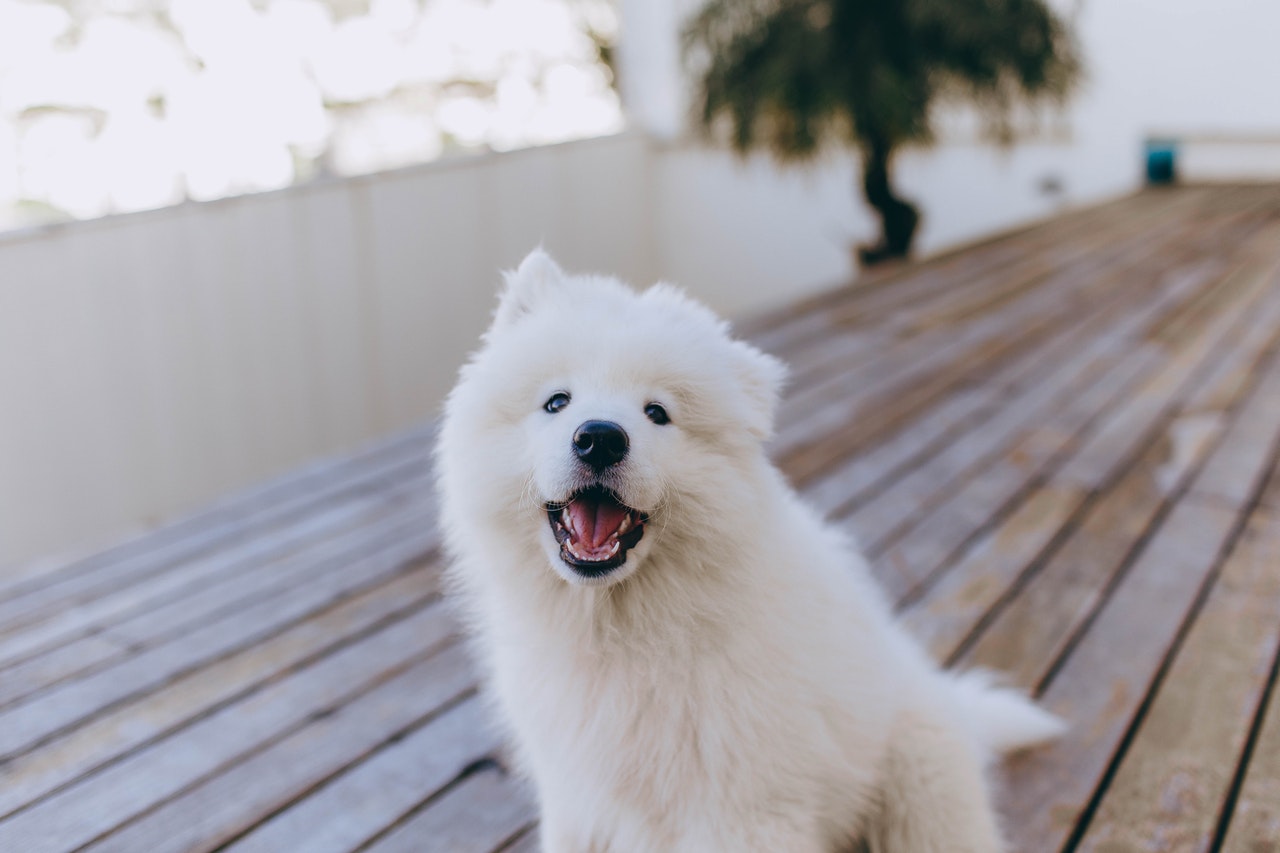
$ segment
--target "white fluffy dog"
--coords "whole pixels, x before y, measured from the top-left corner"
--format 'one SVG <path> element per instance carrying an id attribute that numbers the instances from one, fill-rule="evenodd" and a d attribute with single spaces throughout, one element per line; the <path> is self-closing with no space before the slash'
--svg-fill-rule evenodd
<path id="1" fill-rule="evenodd" d="M 1053 737 L 1062 724 L 1015 692 L 991 687 L 983 677 L 943 674 L 895 622 L 862 557 L 800 501 L 763 452 L 784 371 L 779 361 L 729 336 L 725 322 L 667 285 L 637 293 L 609 278 L 565 275 L 547 255 L 536 250 L 509 277 L 492 325 L 448 400 L 436 458 L 452 581 L 472 623 L 491 691 L 514 744 L 517 764 L 537 785 L 545 853 L 710 851 L 830 852 L 860 841 L 879 851 L 998 851 L 1002 845 L 983 770 L 992 755 Z"/>

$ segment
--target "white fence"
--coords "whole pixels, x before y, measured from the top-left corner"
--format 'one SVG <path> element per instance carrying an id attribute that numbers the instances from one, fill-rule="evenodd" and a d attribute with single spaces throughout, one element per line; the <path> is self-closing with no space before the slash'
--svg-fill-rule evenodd
<path id="1" fill-rule="evenodd" d="M 333 453 L 431 415 L 488 316 L 499 271 L 541 241 L 569 268 L 606 270 L 640 283 L 665 277 L 683 284 L 724 312 L 739 315 L 843 281 L 850 275 L 850 243 L 873 234 L 872 220 L 855 202 L 852 162 L 837 160 L 809 170 L 780 172 L 763 158 L 740 164 L 728 155 L 685 145 L 664 145 L 633 134 L 505 154 L 469 158 L 253 196 L 0 236 L 0 567 L 38 555 L 91 546 L 322 454 Z M 1046 144 L 1004 153 L 964 146 L 905 155 L 901 180 L 928 211 L 921 242 L 928 251 L 1051 213 L 1064 199 L 1043 197 L 1035 188 L 1046 170 L 1060 170 L 1074 149 Z M 1130 185 L 1124 171 L 1076 194 L 1078 200 L 1120 191 Z"/>

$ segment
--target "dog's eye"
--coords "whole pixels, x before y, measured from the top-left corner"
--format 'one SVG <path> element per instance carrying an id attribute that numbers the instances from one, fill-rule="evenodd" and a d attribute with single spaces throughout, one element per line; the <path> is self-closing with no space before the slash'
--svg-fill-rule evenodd
<path id="1" fill-rule="evenodd" d="M 565 408 L 569 403 L 571 398 L 569 394 L 565 392 L 558 392 L 554 394 L 545 402 L 543 407 L 546 412 L 554 414 Z"/>
<path id="2" fill-rule="evenodd" d="M 655 403 L 650 403 L 645 406 L 644 411 L 645 415 L 654 423 L 658 425 L 665 425 L 670 423 L 670 418 L 666 410 L 661 404 Z"/>

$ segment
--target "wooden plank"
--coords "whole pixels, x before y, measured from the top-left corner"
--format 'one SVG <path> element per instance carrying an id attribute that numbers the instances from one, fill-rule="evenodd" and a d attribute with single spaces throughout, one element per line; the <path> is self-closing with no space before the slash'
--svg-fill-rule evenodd
<path id="1" fill-rule="evenodd" d="M 974 317 L 971 323 L 961 322 L 968 330 L 938 328 L 933 335 L 908 334 L 910 329 L 934 327 L 938 324 L 920 319 L 920 312 L 933 309 L 932 303 L 908 303 L 906 312 L 884 317 L 872 317 L 876 327 L 892 326 L 899 329 L 894 347 L 878 347 L 872 362 L 851 373 L 844 364 L 825 381 L 806 384 L 781 414 L 780 424 L 784 429 L 796 422 L 809 421 L 819 412 L 832 408 L 832 401 L 843 398 L 838 389 L 857 390 L 871 379 L 883 381 L 884 365 L 896 365 L 897 370 L 918 367 L 920 358 L 938 358 L 939 345 L 957 338 L 980 336 L 981 330 L 997 325 L 999 315 L 1012 312 L 1015 316 L 1046 300 L 1060 304 L 1077 287 L 1098 288 L 1090 282 L 1090 273 L 1104 271 L 1126 258 L 1132 261 L 1151 256 L 1168 258 L 1171 250 L 1175 257 L 1188 248 L 1178 237 L 1192 227 L 1189 223 L 1174 220 L 1157 229 L 1130 227 L 1108 235 L 1113 243 L 1104 247 L 1090 246 L 1059 258 L 1038 257 L 1010 272 L 1012 283 L 997 284 L 988 280 L 978 280 L 985 287 L 1017 288 L 1029 297 L 1003 309 Z M 1208 230 L 1220 230 L 1226 226 L 1222 223 L 1213 223 Z M 940 292 L 944 301 L 952 292 L 948 288 Z M 1063 270 L 1054 275 L 1046 275 L 1055 268 Z M 874 373 L 867 372 L 877 365 L 881 365 Z"/>
<path id="2" fill-rule="evenodd" d="M 474 727 L 478 703 L 461 701 L 472 693 L 473 675 L 465 655 L 457 645 L 410 668 L 348 704 L 298 730 L 239 763 L 210 778 L 85 849 L 94 853 L 147 851 L 151 853 L 183 853 L 216 849 L 329 779 L 366 758 L 370 753 L 423 727 L 448 725 L 449 732 L 457 733 L 454 713 L 463 717 Z"/>
<path id="3" fill-rule="evenodd" d="M 89 635 L 82 637 L 70 645 L 30 659 L 0 671 L 0 710 L 40 690 L 54 685 L 67 678 L 88 673 L 127 658 L 130 652 L 128 642 L 110 637 Z"/>
<path id="4" fill-rule="evenodd" d="M 1255 371 L 1280 342 L 1280 298 L 1273 298 L 1249 318 L 1232 348 L 1199 377 L 1179 415 L 1144 439 L 1146 446 L 1133 466 L 1121 458 L 1092 489 L 1103 492 L 1096 505 L 1087 507 L 1079 527 L 1068 531 L 1062 550 L 1037 569 L 1045 578 L 1017 597 L 981 639 L 975 652 L 1024 683 L 1042 660 L 1053 659 L 1058 645 L 1095 606 L 1108 581 L 1153 520 L 1165 511 L 1226 430 L 1226 413 L 1248 389 L 1239 380 Z M 1057 526 L 1043 532 L 1040 543 L 1022 536 L 1018 548 L 1000 539 L 1022 528 L 1017 519 L 1037 497 L 1035 493 L 1010 519 L 986 536 L 907 616 L 908 623 L 926 639 L 938 656 L 951 657 L 968 633 L 998 605 L 1041 552 L 1034 544 L 1047 545 Z M 1259 408 L 1270 404 L 1270 386 L 1252 393 L 1249 415 L 1236 421 L 1232 446 L 1257 446 L 1239 432 L 1242 423 L 1255 432 L 1257 423 L 1275 423 L 1279 416 L 1267 419 Z M 1049 497 L 1081 488 L 1068 468 L 1042 488 Z M 1229 470 L 1224 460 L 1214 470 Z"/>
<path id="5" fill-rule="evenodd" d="M 288 676 L 407 616 L 436 598 L 439 592 L 439 570 L 429 563 L 302 622 L 269 639 L 179 677 L 154 692 L 125 703 L 90 720 L 32 752 L 13 758 L 4 765 L 4 785 L 0 787 L 0 818 L 81 777 L 176 730 L 202 716 L 240 700 L 272 680 Z"/>
<path id="6" fill-rule="evenodd" d="M 48 578 L 66 570 L 68 565 L 88 558 L 100 552 L 101 547 L 82 546 L 78 548 L 69 548 L 57 554 L 52 554 L 19 563 L 0 566 L 0 599 L 7 590 L 39 587 Z"/>
<path id="7" fill-rule="evenodd" d="M 1217 500 L 1230 504 L 1238 504 L 1254 491 L 1257 485 L 1257 475 L 1248 449 L 1267 440 L 1274 432 L 1275 425 L 1280 422 L 1280 371 L 1272 370 L 1264 382 L 1262 390 L 1243 414 L 1233 422 L 1226 440 L 1226 457 L 1213 471 L 1197 481 L 1194 487 L 1195 494 L 1209 500 Z M 1280 293 L 1280 280 L 1276 289 Z"/>
<path id="8" fill-rule="evenodd" d="M 123 662 L 187 629 L 232 613 L 245 604 L 259 605 L 271 598 L 289 598 L 294 583 L 322 580 L 325 572 L 342 572 L 343 566 L 331 553 L 352 554 L 379 544 L 391 532 L 402 528 L 407 518 L 420 519 L 427 517 L 422 509 L 406 503 L 404 493 L 398 506 L 380 507 L 380 513 L 355 529 L 333 531 L 285 550 L 286 554 L 276 561 L 264 560 L 260 565 L 251 560 L 239 568 L 255 570 L 247 579 L 233 572 L 202 594 L 197 589 L 194 601 L 181 598 L 102 629 L 98 633 L 74 641 L 5 670 L 0 695 L 7 702 L 61 682 L 70 675 L 88 676 L 103 669 L 99 664 Z M 99 648 L 109 642 L 117 651 L 108 655 L 99 652 Z"/>
<path id="9" fill-rule="evenodd" d="M 133 649 L 146 648 L 158 642 L 239 609 L 251 603 L 290 593 L 296 584 L 317 582 L 323 576 L 324 568 L 320 561 L 333 542 L 341 543 L 344 534 L 363 536 L 366 531 L 380 539 L 386 529 L 405 516 L 418 520 L 427 515 L 420 503 L 421 491 L 427 487 L 427 483 L 420 483 L 384 494 L 389 504 L 367 518 L 365 524 L 327 531 L 325 537 L 313 537 L 312 541 L 289 557 L 255 566 L 251 571 L 240 571 L 205 588 L 192 600 L 184 598 L 168 602 L 103 628 L 114 639 L 124 639 Z"/>
<path id="10" fill-rule="evenodd" d="M 844 513 L 855 507 L 865 496 L 882 489 L 902 474 L 936 454 L 950 442 L 996 410 L 1002 390 L 993 384 L 982 387 L 962 387 L 954 390 L 929 411 L 878 443 L 835 463 L 819 477 L 806 483 L 801 492 L 808 503 L 827 516 Z"/>
<path id="11" fill-rule="evenodd" d="M 421 559 L 434 542 L 434 534 L 424 533 L 425 520 L 408 518 L 402 526 L 389 527 L 348 550 L 333 552 L 319 568 L 328 572 L 286 596 L 260 601 L 170 642 L 158 645 L 122 662 L 81 679 L 64 683 L 0 711 L 0 757 L 9 758 L 33 747 L 61 731 L 131 697 L 152 690 L 175 677 L 280 632 L 293 623 L 404 570 L 416 560 Z"/>
<path id="12" fill-rule="evenodd" d="M 500 747 L 501 738 L 471 703 L 465 703 L 434 722 L 393 743 L 274 816 L 225 849 L 237 853 L 275 853 L 282 850 L 305 850 L 309 853 L 345 853 L 363 846 L 397 824 L 401 824 L 371 849 L 395 849 L 407 839 L 424 849 L 434 839 L 453 838 L 459 846 L 440 848 L 461 851 L 464 844 L 475 844 L 482 835 L 514 821 L 515 825 L 502 829 L 486 853 L 531 821 L 531 797 L 493 763 L 481 763 Z M 432 831 L 419 831 L 424 815 L 435 823 Z M 454 784 L 471 766 L 479 769 Z"/>
<path id="13" fill-rule="evenodd" d="M 1277 841 L 1280 837 L 1280 691 L 1276 691 L 1277 671 L 1280 667 L 1280 649 L 1277 650 L 1271 673 L 1271 690 L 1267 707 L 1263 710 L 1256 739 L 1228 827 L 1223 848 L 1224 853 L 1273 853 L 1280 848 Z"/>
<path id="14" fill-rule="evenodd" d="M 872 571 L 895 603 L 904 603 L 918 596 L 967 550 L 992 524 L 996 523 L 1044 473 L 1037 468 L 1029 468 L 1009 459 L 1001 459 L 978 476 L 970 479 L 951 499 L 916 522 L 918 529 L 872 559 Z"/>
<path id="15" fill-rule="evenodd" d="M 1084 634 L 1067 647 L 1065 662 L 1045 662 L 1039 682 L 1048 684 L 1043 697 L 1047 706 L 1067 719 L 1088 722 L 1071 729 L 1060 742 L 1010 763 L 1009 810 L 1023 817 L 1011 834 L 1016 849 L 1057 849 L 1067 839 L 1120 744 L 1188 615 L 1193 614 L 1200 588 L 1241 529 L 1240 507 L 1196 496 L 1194 480 L 1187 495 L 1179 502 L 1121 579 L 1099 613 L 1091 617 Z M 1195 478 L 1213 482 L 1219 465 L 1250 472 L 1249 480 L 1256 495 L 1276 457 L 1276 435 L 1270 441 L 1243 447 L 1224 440 Z M 1242 466 L 1237 455 L 1245 454 L 1253 465 Z M 1270 390 L 1266 379 L 1254 401 Z"/>
<path id="16" fill-rule="evenodd" d="M 808 501 L 828 515 L 844 516 L 881 492 L 897 477 L 907 476 L 974 429 L 982 429 L 991 417 L 1008 408 L 1020 407 L 1023 395 L 1038 387 L 1063 360 L 1089 357 L 1093 351 L 1114 345 L 1147 315 L 1154 316 L 1212 278 L 1221 267 L 1216 262 L 1195 262 L 1157 278 L 1154 294 L 1138 287 L 1117 288 L 1114 294 L 1096 301 L 1096 310 L 1084 314 L 1076 323 L 1063 322 L 1048 340 L 1022 358 L 1011 360 L 973 386 L 961 386 L 883 441 L 844 460 L 816 480 L 807 483 L 803 492 Z"/>
<path id="17" fill-rule="evenodd" d="M 1260 505 L 1264 511 L 1275 513 L 1280 513 L 1280 467 L 1273 471 L 1268 485 L 1260 499 Z"/>
<path id="18" fill-rule="evenodd" d="M 1035 476 L 1052 475 L 1062 487 L 1076 486 L 1088 491 L 1101 487 L 1126 460 L 1133 457 L 1163 421 L 1171 417 L 1181 399 L 1192 393 L 1225 355 L 1217 346 L 1238 331 L 1235 326 L 1250 319 L 1246 312 L 1264 293 L 1265 278 L 1247 278 L 1247 284 L 1231 288 L 1237 299 L 1228 310 L 1206 316 L 1202 327 L 1135 392 L 1126 392 L 1125 399 L 1096 426 L 1084 413 L 1095 407 L 1082 408 L 1083 425 L 1077 428 L 1085 438 L 1077 444 L 1076 435 L 1052 431 L 1026 443 L 1036 451 L 1014 450 L 1011 459 L 1051 456 L 1039 465 L 1027 465 Z M 971 525 L 970 518 L 997 519 L 1021 496 L 1016 477 L 1009 473 L 1013 463 L 1007 458 L 990 471 L 973 480 L 950 501 L 918 523 L 925 533 L 908 537 L 875 559 L 876 568 L 892 592 L 911 597 L 939 575 L 950 561 L 959 557 L 981 532 L 985 522 Z M 1087 389 L 1085 396 L 1104 394 L 1116 397 L 1122 389 L 1108 389 L 1105 380 Z"/>
<path id="19" fill-rule="evenodd" d="M 1188 633 L 1115 774 L 1077 850 L 1157 849 L 1208 852 L 1214 844 L 1217 823 L 1280 642 L 1280 571 L 1280 520 L 1254 517 L 1217 577 L 1208 599 Z"/>
<path id="20" fill-rule="evenodd" d="M 935 658 L 946 660 L 1028 566 L 1050 546 L 1085 498 L 1084 491 L 1074 487 L 1060 488 L 1050 485 L 1036 490 L 1003 521 L 968 550 L 962 560 L 921 598 L 911 602 L 904 610 L 902 621 L 915 636 L 928 647 Z"/>
<path id="21" fill-rule="evenodd" d="M 398 457 L 414 454 L 421 460 L 427 459 L 434 434 L 434 424 L 425 424 L 378 440 L 347 454 L 321 459 L 258 485 L 242 490 L 156 528 L 143 531 L 116 544 L 88 555 L 42 571 L 34 578 L 12 577 L 0 572 L 0 601 L 76 577 L 100 573 L 110 566 L 142 556 L 152 559 L 180 560 L 223 541 L 241 536 L 246 528 L 253 529 L 260 525 L 263 514 L 272 515 L 272 510 L 298 496 L 315 497 L 316 489 L 331 490 L 350 477 L 360 477 L 366 467 L 376 467 Z"/>
<path id="22" fill-rule="evenodd" d="M 1148 525 L 1161 519 L 1165 505 L 1179 497 L 1208 451 L 1213 453 L 1213 463 L 1203 475 L 1219 483 L 1222 471 L 1233 471 L 1251 488 L 1257 488 L 1257 478 L 1240 475 L 1251 463 L 1257 473 L 1259 447 L 1265 447 L 1268 435 L 1259 435 L 1257 424 L 1269 424 L 1274 436 L 1278 419 L 1273 410 L 1280 366 L 1274 359 L 1226 434 L 1226 413 L 1205 407 L 1210 403 L 1231 407 L 1236 401 L 1221 397 L 1223 383 L 1234 385 L 1232 371 L 1215 373 L 1215 380 L 1193 395 L 1182 416 L 1150 444 L 1140 460 L 1117 485 L 1107 491 L 1064 545 L 992 620 L 985 632 L 960 660 L 1007 670 L 1018 684 L 1035 688 L 1049 661 L 1055 661 L 1104 600 L 1111 579 L 1148 533 Z M 985 577 L 981 569 L 963 571 L 943 582 L 924 607 L 938 613 L 939 622 L 931 625 L 927 612 L 910 618 L 913 624 L 929 634 L 939 655 L 950 656 L 967 631 L 994 605 L 1012 579 L 1008 576 Z M 1251 333 L 1244 334 L 1232 360 L 1256 365 L 1260 348 L 1274 346 L 1276 327 L 1261 313 L 1259 325 L 1273 339 L 1261 342 Z"/>
<path id="23" fill-rule="evenodd" d="M 402 507 L 412 494 L 398 489 L 335 513 L 320 514 L 259 555 L 237 551 L 244 558 L 229 564 L 217 559 L 190 576 L 185 572 L 162 575 L 163 585 L 146 584 L 147 590 L 130 586 L 116 595 L 111 595 L 76 610 L 64 611 L 66 618 L 35 626 L 31 640 L 23 642 L 26 632 L 12 636 L 6 650 L 16 654 L 21 662 L 0 667 L 0 706 L 72 676 L 90 673 L 109 661 L 118 660 L 264 596 L 286 593 L 288 586 L 311 574 L 310 558 L 320 559 L 325 551 L 346 536 L 366 535 L 362 529 L 377 530 L 381 518 L 393 518 L 397 501 Z M 20 654 L 34 645 L 40 651 L 27 655 Z M 114 651 L 99 651 L 104 646 L 114 647 Z"/>
<path id="24" fill-rule="evenodd" d="M 791 458 L 808 454 L 800 448 L 812 444 L 817 455 L 838 445 L 841 453 L 853 452 L 866 431 L 885 427 L 880 421 L 892 421 L 901 415 L 893 414 L 909 401 L 914 406 L 928 401 L 934 389 L 912 387 L 913 381 L 906 381 L 908 394 L 900 390 L 877 401 L 878 385 L 894 377 L 860 378 L 857 370 L 841 379 L 846 390 L 836 394 L 833 389 L 807 388 L 809 395 L 826 390 L 823 405 L 815 413 L 791 402 L 782 412 L 778 455 L 802 483 L 823 472 L 817 460 L 807 463 Z M 1131 260 L 1143 257 L 1143 251 L 1164 263 L 1176 263 L 1180 257 L 1199 258 L 1211 239 L 1245 239 L 1259 224 L 1236 216 L 1209 223 L 1183 222 L 1163 235 L 1142 235 L 1128 254 Z M 1038 290 L 1022 301 L 1021 310 L 1038 300 L 1060 299 L 1053 309 L 1057 325 L 1061 326 L 1069 304 L 1084 309 L 1116 289 L 1129 286 L 1131 277 L 1115 274 L 1093 278 L 1077 267 L 1062 274 L 1070 282 L 1070 275 L 1078 276 L 1074 286 L 1084 289 L 1062 305 L 1061 298 L 1071 290 L 1062 286 Z M 936 345 L 926 350 L 925 361 L 933 358 L 939 366 L 951 366 L 959 357 Z M 994 345 L 995 352 L 983 351 L 974 369 L 993 362 L 1002 351 L 1007 355 L 1011 342 L 1005 341 L 1003 346 Z M 898 355 L 899 369 L 921 370 L 921 359 Z M 1025 333 L 1045 331 L 1056 327 L 1046 322 L 1042 328 L 1019 330 Z M 1090 260 L 1101 273 L 1107 269 L 1100 258 Z M 925 369 L 926 381 L 945 384 L 945 377 L 930 377 Z M 852 411 L 862 401 L 867 412 Z M 802 427 L 791 425 L 788 419 L 801 421 Z M 971 328 L 964 334 L 983 337 Z M 981 321 L 990 326 L 996 318 Z M 831 441 L 838 430 L 839 441 Z M 910 344 L 921 347 L 919 339 Z M 922 378 L 916 374 L 914 385 Z"/>
<path id="25" fill-rule="evenodd" d="M 418 686 L 424 673 L 441 679 L 440 686 L 426 688 L 424 696 L 452 695 L 448 686 L 460 653 L 449 643 L 454 629 L 437 604 L 377 632 L 235 704 L 226 707 L 62 789 L 0 823 L 0 850 L 51 851 L 78 848 L 229 766 L 254 761 L 291 733 L 305 731 L 347 707 L 383 709 L 389 689 L 394 696 L 406 682 L 405 672 L 417 673 L 407 681 Z M 380 721 L 374 716 L 365 725 L 376 726 Z M 145 845 L 133 849 L 152 849 Z"/>
<path id="26" fill-rule="evenodd" d="M 1038 290 L 1008 309 L 969 327 L 962 336 L 943 346 L 934 346 L 923 356 L 905 362 L 901 373 L 892 372 L 878 384 L 853 383 L 858 386 L 855 392 L 835 394 L 836 402 L 806 415 L 805 427 L 788 434 L 784 424 L 777 450 L 784 467 L 802 485 L 822 472 L 832 461 L 857 450 L 875 437 L 916 416 L 945 389 L 962 379 L 985 374 L 1031 347 L 1045 331 L 1052 329 L 1072 303 L 1086 306 L 1091 299 L 1124 282 L 1122 277 L 1102 275 L 1074 282 L 1077 289 L 1066 296 Z M 1174 245 L 1157 253 L 1167 260 L 1178 255 Z M 1150 244 L 1140 244 L 1148 252 L 1152 251 Z M 1066 290 L 1065 283 L 1056 290 Z"/>
<path id="27" fill-rule="evenodd" d="M 988 311 L 994 306 L 1007 302 L 1011 296 L 1019 292 L 1018 280 L 1036 275 L 1038 271 L 1080 267 L 1083 262 L 1095 260 L 1099 249 L 1116 246 L 1137 235 L 1148 235 L 1188 219 L 1184 206 L 1191 207 L 1194 216 L 1194 198 L 1185 196 L 1172 205 L 1162 205 L 1154 197 L 1133 197 L 1141 204 L 1131 209 L 1122 204 L 1108 205 L 1095 211 L 1099 215 L 1083 222 L 1071 239 L 1027 240 L 1019 243 L 1020 255 L 1013 265 L 1019 268 L 1015 275 L 1002 268 L 1000 276 L 994 277 L 986 272 L 956 274 L 940 299 L 928 304 L 926 312 L 912 322 L 916 325 L 931 326 L 959 321 Z M 972 289 L 956 287 L 954 283 L 968 281 L 983 285 Z"/>
<path id="28" fill-rule="evenodd" d="M 1150 350 L 1133 351 L 1132 334 L 1211 281 L 1210 268 L 1199 265 L 1185 273 L 1165 276 L 1164 288 L 1151 295 L 1145 288 L 1122 289 L 1128 299 L 1103 301 L 1098 310 L 1112 319 L 1104 328 L 1086 329 L 1091 333 L 1085 341 L 1072 335 L 1068 352 L 1050 346 L 1019 362 L 1048 356 L 1049 369 L 1017 380 L 1019 394 L 1005 398 L 1003 406 L 977 428 L 949 443 L 944 449 L 851 513 L 846 519 L 869 550 L 875 554 L 903 535 L 913 523 L 960 488 L 965 480 L 1007 452 L 1006 443 L 1014 447 L 1030 431 L 1067 436 L 1075 431 L 1071 425 L 1082 403 L 1078 398 L 1091 386 L 1102 384 L 1104 375 L 1112 382 L 1131 383 L 1133 375 L 1154 369 L 1158 356 Z"/>
<path id="29" fill-rule="evenodd" d="M 510 844 L 501 848 L 500 853 L 540 853 L 541 849 L 538 831 L 538 827 L 535 825 L 515 838 Z"/>
<path id="30" fill-rule="evenodd" d="M 817 452 L 824 436 L 853 422 L 861 406 L 884 395 L 895 387 L 910 384 L 956 362 L 964 353 L 976 352 L 1036 319 L 1041 320 L 1035 328 L 1046 328 L 1047 302 L 1060 299 L 1060 295 L 1038 289 L 1025 299 L 996 313 L 955 329 L 946 329 L 897 341 L 879 351 L 874 359 L 834 374 L 827 380 L 793 390 L 786 406 L 779 413 L 776 452 L 788 467 L 795 467 L 806 452 Z"/>
<path id="31" fill-rule="evenodd" d="M 122 587 L 244 545 L 249 540 L 274 534 L 282 527 L 331 503 L 376 490 L 389 478 L 418 476 L 425 468 L 425 448 L 418 448 L 361 469 L 359 473 L 335 481 L 315 483 L 307 493 L 288 498 L 252 513 L 252 518 L 235 521 L 229 528 L 206 531 L 206 535 L 193 534 L 170 544 L 158 543 L 155 550 L 98 566 L 90 572 L 59 577 L 53 583 L 26 591 L 0 602 L 0 613 L 6 618 L 0 633 L 11 632 L 57 611 Z"/>
<path id="32" fill-rule="evenodd" d="M 422 459 L 426 453 L 426 448 L 417 447 L 404 451 L 405 456 L 384 462 L 381 467 L 364 471 L 348 479 L 314 484 L 310 490 L 265 507 L 227 525 L 181 538 L 175 543 L 138 554 L 135 558 L 106 562 L 87 572 L 77 572 L 56 578 L 53 582 L 14 595 L 0 602 L 0 630 L 11 631 L 37 620 L 52 612 L 94 598 L 123 586 L 182 565 L 211 548 L 235 547 L 250 538 L 275 531 L 283 521 L 311 511 L 334 498 L 369 487 L 392 469 L 397 469 L 409 459 Z"/>
<path id="33" fill-rule="evenodd" d="M 0 670 L 10 673 L 12 664 L 152 610 L 179 600 L 192 598 L 220 584 L 239 582 L 244 573 L 261 571 L 262 567 L 307 545 L 335 536 L 367 522 L 391 507 L 411 490 L 424 490 L 429 487 L 423 478 L 352 496 L 299 518 L 266 537 L 250 540 L 241 547 L 219 551 L 70 608 L 48 614 L 45 618 L 0 638 Z"/>
<path id="34" fill-rule="evenodd" d="M 1203 431 L 1187 439 L 1192 449 L 1175 451 L 1167 439 L 1152 443 L 1128 470 L 1087 509 L 1078 524 L 1065 530 L 1066 540 L 1037 567 L 1042 552 L 1035 541 L 1022 548 L 984 544 L 945 577 L 904 617 L 908 625 L 927 642 L 934 655 L 966 665 L 977 660 L 1004 673 L 1012 683 L 1034 690 L 1049 661 L 1056 660 L 1080 624 L 1100 605 L 1109 583 L 1137 547 L 1148 528 L 1185 484 L 1191 473 L 1202 463 L 1225 426 L 1219 418 L 1205 422 Z M 976 631 L 983 631 L 968 649 L 961 645 Z M 1034 583 L 1024 576 L 1028 566 L 1036 573 Z M 1002 535 L 1003 525 L 992 537 Z M 1012 603 L 1001 606 L 1012 595 Z"/>
<path id="35" fill-rule="evenodd" d="M 1182 502 L 1123 579 L 1093 625 L 1070 654 L 1042 697 L 1046 707 L 1072 724 L 1060 741 L 1012 759 L 1003 766 L 1002 808 L 1019 819 L 1006 829 L 1012 850 L 1059 850 L 1069 837 L 1110 761 L 1202 582 L 1215 563 L 1219 552 L 1229 544 L 1238 516 L 1231 510 Z"/>
<path id="36" fill-rule="evenodd" d="M 912 519 L 912 526 L 886 550 L 872 554 L 874 568 L 898 601 L 914 597 L 977 541 L 990 525 L 1000 521 L 1024 495 L 1057 469 L 1095 425 L 1097 419 L 1109 413 L 1111 405 L 1122 398 L 1151 362 L 1136 356 L 1121 363 L 1071 402 L 1054 424 L 1028 432 L 1011 450 L 965 482 L 942 502 L 934 505 Z M 846 523 L 856 526 L 857 518 Z"/>
<path id="37" fill-rule="evenodd" d="M 806 411 L 811 404 L 820 405 L 831 386 L 848 385 L 847 375 L 850 370 L 880 361 L 894 349 L 900 349 L 914 338 L 929 331 L 945 333 L 945 326 L 962 324 L 973 317 L 947 317 L 948 312 L 957 301 L 980 299 L 994 289 L 1020 295 L 1038 284 L 1052 261 L 1043 257 L 1035 257 L 1000 272 L 998 276 L 954 279 L 946 283 L 936 282 L 932 292 L 913 298 L 894 288 L 895 304 L 887 310 L 869 304 L 870 300 L 855 301 L 835 310 L 834 326 L 822 335 L 805 339 L 797 351 L 779 352 L 793 369 L 792 389 L 800 411 Z"/>
<path id="38" fill-rule="evenodd" d="M 1095 414 L 1085 403 L 1106 406 L 1143 373 L 1155 366 L 1155 358 L 1123 358 L 1121 353 L 1103 353 L 1093 358 L 1071 359 L 1045 377 L 1027 394 L 1011 402 L 979 427 L 953 441 L 949 446 L 844 518 L 841 523 L 853 529 L 869 554 L 876 555 L 901 538 L 926 515 L 965 486 L 966 481 L 1007 456 L 1025 460 L 1019 452 L 1030 436 L 1052 434 L 1068 441 Z M 1114 388 L 1114 394 L 1098 394 L 1098 388 Z M 1036 456 L 1043 456 L 1045 450 L 1057 450 L 1041 445 Z"/>
<path id="39" fill-rule="evenodd" d="M 1115 457 L 1128 454 L 1141 442 L 1148 424 L 1167 408 L 1170 397 L 1176 394 L 1175 388 L 1200 371 L 1207 354 L 1211 354 L 1225 341 L 1242 309 L 1247 309 L 1268 292 L 1269 278 L 1266 271 L 1244 268 L 1231 275 L 1224 283 L 1222 296 L 1234 299 L 1230 307 L 1203 315 L 1201 327 L 1193 334 L 1185 334 L 1165 345 L 1173 348 L 1166 351 L 1169 360 L 1159 374 L 1130 398 L 1124 408 L 1095 432 L 1074 457 L 1064 475 L 1085 484 L 1097 482 L 1111 466 Z M 1226 354 L 1218 351 L 1218 357 L 1210 363 L 1209 371 Z"/>
<path id="40" fill-rule="evenodd" d="M 467 777 L 432 804 L 368 848 L 366 853 L 489 853 L 501 849 L 531 823 L 537 814 L 528 792 L 514 780 L 493 767 Z"/>

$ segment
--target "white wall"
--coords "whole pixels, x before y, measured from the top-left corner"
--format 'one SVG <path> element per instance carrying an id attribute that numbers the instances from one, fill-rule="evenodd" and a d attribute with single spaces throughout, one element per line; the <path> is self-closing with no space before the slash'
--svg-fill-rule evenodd
<path id="1" fill-rule="evenodd" d="M 1086 116 L 1091 122 L 1105 120 L 1144 132 L 1167 130 L 1178 132 L 1280 132 L 1280 3 L 1262 0 L 1084 0 L 1082 27 L 1097 113 Z"/>

